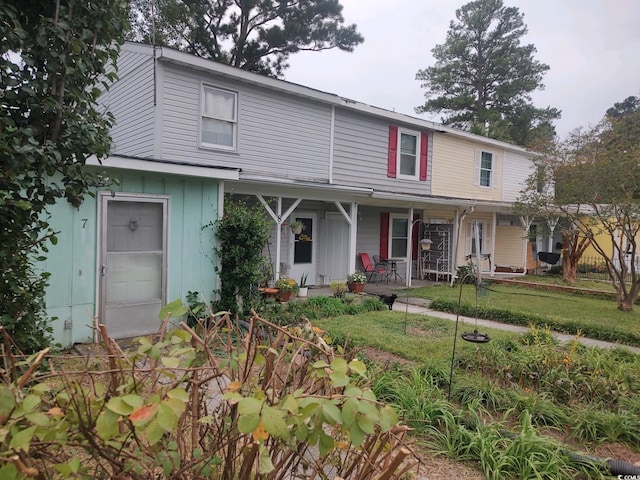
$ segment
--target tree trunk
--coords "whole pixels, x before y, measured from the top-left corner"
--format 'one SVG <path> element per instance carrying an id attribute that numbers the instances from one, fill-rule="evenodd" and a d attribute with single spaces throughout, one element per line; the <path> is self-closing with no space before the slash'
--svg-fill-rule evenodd
<path id="1" fill-rule="evenodd" d="M 634 302 L 635 299 L 629 294 L 625 295 L 618 292 L 617 300 L 618 304 L 618 309 L 622 311 L 629 312 L 633 310 Z"/>
<path id="2" fill-rule="evenodd" d="M 563 276 L 564 280 L 571 284 L 575 284 L 577 280 L 577 268 L 578 264 L 576 259 L 571 255 L 569 254 L 568 249 L 563 249 L 563 264 L 562 262 L 563 269 Z"/>

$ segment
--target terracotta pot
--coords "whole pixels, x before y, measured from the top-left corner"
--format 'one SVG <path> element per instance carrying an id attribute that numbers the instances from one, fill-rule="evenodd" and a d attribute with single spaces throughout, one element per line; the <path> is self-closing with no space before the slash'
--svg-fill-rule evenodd
<path id="1" fill-rule="evenodd" d="M 355 293 L 361 293 L 363 292 L 365 287 L 365 283 L 347 283 L 347 286 L 350 292 Z"/>
<path id="2" fill-rule="evenodd" d="M 293 294 L 293 292 L 286 292 L 280 291 L 278 294 L 278 300 L 281 302 L 288 302 L 292 296 Z"/>

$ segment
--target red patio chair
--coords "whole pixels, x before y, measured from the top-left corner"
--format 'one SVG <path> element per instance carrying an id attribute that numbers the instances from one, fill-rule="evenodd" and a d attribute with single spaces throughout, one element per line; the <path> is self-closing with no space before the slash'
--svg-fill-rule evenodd
<path id="1" fill-rule="evenodd" d="M 372 278 L 375 278 L 376 285 L 380 277 L 386 278 L 388 282 L 388 269 L 382 264 L 376 264 L 372 263 L 370 257 L 368 253 L 360 253 L 359 255 L 362 263 L 364 271 L 367 276 L 367 281 L 371 281 Z"/>

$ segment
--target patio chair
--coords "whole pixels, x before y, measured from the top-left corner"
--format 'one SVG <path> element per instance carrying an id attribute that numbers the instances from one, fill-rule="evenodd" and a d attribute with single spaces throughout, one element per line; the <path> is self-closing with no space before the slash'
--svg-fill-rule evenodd
<path id="1" fill-rule="evenodd" d="M 371 259 L 368 253 L 360 253 L 360 258 L 362 262 L 364 271 L 367 276 L 367 281 L 371 281 L 374 277 L 377 285 L 380 277 L 386 278 L 388 282 L 388 276 L 389 270 L 385 268 L 384 264 L 372 263 Z"/>

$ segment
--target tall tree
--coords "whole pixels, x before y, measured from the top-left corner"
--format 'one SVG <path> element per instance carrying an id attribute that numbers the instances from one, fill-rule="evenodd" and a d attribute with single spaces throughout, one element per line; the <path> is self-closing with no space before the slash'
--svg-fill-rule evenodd
<path id="1" fill-rule="evenodd" d="M 82 0 L 26 0 L 7 2 L 0 0 L 0 116 L 0 156 L 2 167 L 0 178 L 0 324 L 13 335 L 19 346 L 26 351 L 34 351 L 47 344 L 49 328 L 44 313 L 44 295 L 48 274 L 36 271 L 34 264 L 46 251 L 48 242 L 55 242 L 55 233 L 48 227 L 46 208 L 64 197 L 76 207 L 90 188 L 106 180 L 84 169 L 85 159 L 94 154 L 99 158 L 107 154 L 110 147 L 108 132 L 111 122 L 110 117 L 97 108 L 97 99 L 101 92 L 98 86 L 107 84 L 115 78 L 113 67 L 127 27 L 127 2 L 123 0 L 108 0 L 97 2 Z"/>
<path id="2" fill-rule="evenodd" d="M 640 291 L 640 273 L 636 259 L 640 257 L 640 165 L 640 108 L 623 108 L 624 113 L 617 115 L 608 114 L 600 124 L 590 129 L 576 131 L 566 140 L 558 154 L 540 164 L 546 178 L 553 179 L 555 190 L 534 191 L 530 189 L 525 194 L 531 205 L 535 202 L 542 210 L 563 216 L 570 225 L 576 236 L 589 242 L 605 262 L 611 282 L 617 293 L 618 309 L 625 311 L 631 311 Z"/>
<path id="3" fill-rule="evenodd" d="M 335 48 L 350 52 L 365 39 L 357 32 L 355 24 L 345 25 L 340 0 L 132 0 L 131 20 L 133 28 L 128 35 L 129 39 L 169 46 L 199 56 L 254 72 L 279 77 L 288 66 L 287 61 L 290 55 L 300 51 L 318 51 Z"/>
<path id="4" fill-rule="evenodd" d="M 432 49 L 436 64 L 418 71 L 416 77 L 426 90 L 426 102 L 415 109 L 417 113 L 440 113 L 444 124 L 522 145 L 530 146 L 542 140 L 549 141 L 556 135 L 551 121 L 560 118 L 560 111 L 550 107 L 541 109 L 533 106 L 530 95 L 533 91 L 543 89 L 542 79 L 549 66 L 535 60 L 533 56 L 537 49 L 532 45 L 521 45 L 521 39 L 528 32 L 518 8 L 504 6 L 502 0 L 475 0 L 456 10 L 457 21 L 451 21 L 445 42 Z"/>

